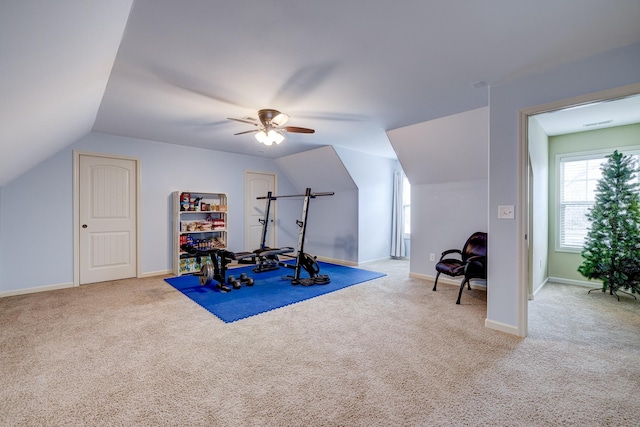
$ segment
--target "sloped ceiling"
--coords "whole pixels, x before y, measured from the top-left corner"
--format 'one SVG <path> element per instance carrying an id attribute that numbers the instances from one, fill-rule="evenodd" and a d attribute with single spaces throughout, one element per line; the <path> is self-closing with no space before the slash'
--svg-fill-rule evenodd
<path id="1" fill-rule="evenodd" d="M 9 0 L 0 2 L 0 186 L 24 172 L 91 131 L 103 96 L 130 11 L 132 0 L 87 1 L 81 0 L 44 1 L 26 0 Z"/>
<path id="2" fill-rule="evenodd" d="M 640 41 L 640 2 L 631 0 L 591 1 L 578 0 L 500 1 L 495 2 L 406 0 L 399 2 L 360 0 L 345 1 L 243 0 L 230 1 L 178 0 L 135 0 L 83 1 L 7 0 L 0 3 L 0 91 L 0 186 L 90 131 L 268 157 L 279 158 L 323 146 L 332 145 L 386 157 L 396 156 L 386 131 L 485 106 L 488 102 L 485 84 L 497 84 L 544 69 Z M 254 117 L 260 108 L 275 108 L 292 115 L 288 125 L 316 128 L 316 134 L 289 134 L 282 145 L 270 147 L 259 146 L 251 134 L 232 135 L 252 128 L 226 118 Z"/>
<path id="3" fill-rule="evenodd" d="M 432 184 L 484 180 L 488 179 L 488 151 L 489 145 L 488 106 L 389 131 L 388 135 L 411 185 Z"/>
<path id="4" fill-rule="evenodd" d="M 349 174 L 340 158 L 333 147 L 325 146 L 283 157 L 275 160 L 278 165 L 289 180 L 300 194 L 304 194 L 307 187 L 311 188 L 312 192 L 323 192 L 357 190 L 357 187 Z"/>

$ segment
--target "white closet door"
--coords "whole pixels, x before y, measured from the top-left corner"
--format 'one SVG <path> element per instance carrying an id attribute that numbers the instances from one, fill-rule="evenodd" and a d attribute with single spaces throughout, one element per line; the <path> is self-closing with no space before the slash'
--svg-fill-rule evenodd
<path id="1" fill-rule="evenodd" d="M 79 251 L 80 272 L 79 281 L 82 284 L 136 277 L 136 212 L 137 166 L 135 160 L 85 155 L 79 155 L 79 204 L 80 212 L 78 225 L 80 238 Z"/>

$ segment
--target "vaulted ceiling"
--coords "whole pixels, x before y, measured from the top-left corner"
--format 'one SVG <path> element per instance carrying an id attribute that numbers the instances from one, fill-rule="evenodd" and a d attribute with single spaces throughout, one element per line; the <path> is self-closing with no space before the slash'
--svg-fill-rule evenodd
<path id="1" fill-rule="evenodd" d="M 571 61 L 640 41 L 640 3 L 636 0 L 587 1 L 583 0 L 496 1 L 370 0 L 237 0 L 228 2 L 199 0 L 112 0 L 106 1 L 66 0 L 8 0 L 0 3 L 0 186 L 92 131 L 192 146 L 276 158 L 325 145 L 333 145 L 387 157 L 395 156 L 385 131 L 488 105 L 486 85 L 495 85 Z M 316 134 L 288 134 L 281 146 L 263 147 L 250 134 L 232 135 L 253 128 L 226 118 L 255 117 L 261 108 L 274 108 L 291 115 L 288 125 L 315 128 Z"/>

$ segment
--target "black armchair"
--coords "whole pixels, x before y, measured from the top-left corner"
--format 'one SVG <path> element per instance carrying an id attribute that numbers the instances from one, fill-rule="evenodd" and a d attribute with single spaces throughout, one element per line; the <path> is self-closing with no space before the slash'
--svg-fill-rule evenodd
<path id="1" fill-rule="evenodd" d="M 437 271 L 433 291 L 436 291 L 438 279 L 441 273 L 445 274 L 452 277 L 464 276 L 460 286 L 458 298 L 455 304 L 460 304 L 460 300 L 465 283 L 470 291 L 470 279 L 486 279 L 487 236 L 487 233 L 481 232 L 476 232 L 469 237 L 462 250 L 456 249 L 452 249 L 444 251 L 441 256 L 435 267 Z M 460 259 L 449 257 L 453 254 L 457 254 Z"/>

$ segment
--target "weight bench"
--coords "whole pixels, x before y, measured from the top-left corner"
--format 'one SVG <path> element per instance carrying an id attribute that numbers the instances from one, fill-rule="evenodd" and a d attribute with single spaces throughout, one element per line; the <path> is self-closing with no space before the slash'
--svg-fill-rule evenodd
<path id="1" fill-rule="evenodd" d="M 280 261 L 278 255 L 285 255 L 294 252 L 294 248 L 290 247 L 276 248 L 271 248 L 267 247 L 263 249 L 258 249 L 248 254 L 242 259 L 237 262 L 240 264 L 257 264 L 257 266 L 252 270 L 257 273 L 275 270 L 279 268 Z"/>

